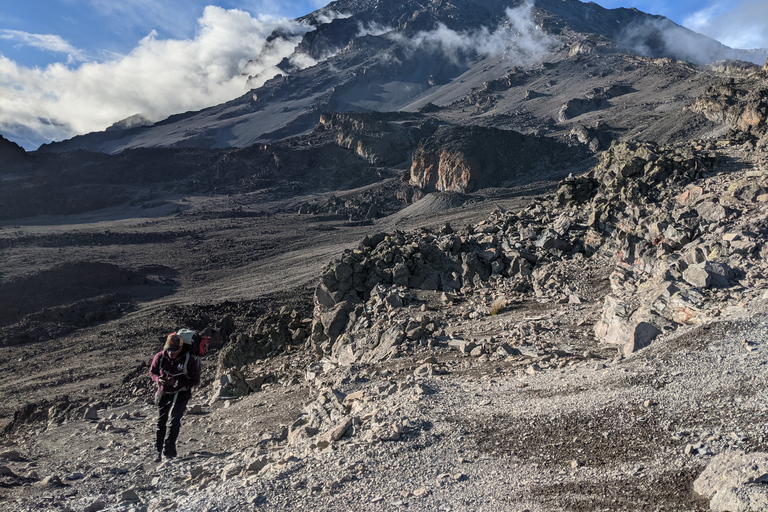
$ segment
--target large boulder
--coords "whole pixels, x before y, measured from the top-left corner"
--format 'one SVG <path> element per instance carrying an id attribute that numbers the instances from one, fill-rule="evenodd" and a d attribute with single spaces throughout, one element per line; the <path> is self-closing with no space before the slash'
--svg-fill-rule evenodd
<path id="1" fill-rule="evenodd" d="M 605 299 L 602 316 L 595 326 L 595 335 L 606 343 L 618 345 L 623 354 L 627 356 L 649 345 L 663 331 L 657 326 L 663 321 L 650 310 L 642 309 L 631 311 L 628 304 L 610 294 Z"/>
<path id="2" fill-rule="evenodd" d="M 706 288 L 726 288 L 730 287 L 730 280 L 733 276 L 733 271 L 727 264 L 715 262 L 707 261 L 700 264 L 689 266 L 682 274 L 683 279 L 692 286 L 703 289 Z"/>
<path id="3" fill-rule="evenodd" d="M 763 452 L 747 453 L 736 451 L 731 451 L 718 454 L 711 461 L 707 467 L 694 482 L 694 491 L 710 500 L 709 509 L 713 511 L 744 512 L 768 510 L 768 453 Z"/>
<path id="4" fill-rule="evenodd" d="M 359 363 L 370 364 L 386 360 L 396 355 L 399 350 L 399 346 L 406 340 L 406 333 L 403 325 L 395 324 L 382 331 L 373 331 L 363 334 L 351 334 L 345 333 L 339 336 L 333 344 L 330 353 L 330 360 L 343 366 Z"/>

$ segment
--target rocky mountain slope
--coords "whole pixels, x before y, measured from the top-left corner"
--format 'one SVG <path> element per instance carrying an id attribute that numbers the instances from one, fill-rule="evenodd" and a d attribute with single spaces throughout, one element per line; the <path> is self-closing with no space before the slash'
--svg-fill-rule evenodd
<path id="1" fill-rule="evenodd" d="M 699 75 L 684 66 L 660 59 L 677 59 L 701 65 L 726 59 L 764 63 L 768 53 L 735 51 L 662 18 L 631 9 L 607 9 L 575 0 L 537 2 L 533 8 L 524 2 L 469 1 L 391 2 L 336 1 L 304 20 L 318 27 L 306 35 L 294 54 L 280 66 L 285 72 L 233 101 L 203 110 L 176 115 L 152 126 L 107 130 L 44 146 L 41 151 L 63 152 L 78 149 L 111 153 L 138 147 L 243 147 L 259 142 L 271 142 L 310 131 L 324 112 L 363 111 L 414 111 L 430 103 L 442 108 L 441 117 L 460 118 L 463 123 L 479 124 L 491 117 L 534 117 L 537 127 L 551 118 L 560 123 L 556 110 L 594 90 L 628 81 L 634 88 L 616 102 L 606 95 L 586 110 L 619 111 L 627 126 L 634 126 L 652 110 L 647 103 L 651 94 L 663 113 L 696 95 Z M 313 66 L 299 70 L 291 63 L 300 58 L 319 62 Z M 621 60 L 637 54 L 643 57 L 620 65 L 610 59 L 618 53 Z M 572 107 L 566 119 L 572 119 L 586 108 Z M 567 132 L 575 124 L 571 121 L 559 128 Z"/>
<path id="2" fill-rule="evenodd" d="M 302 69 L 290 68 L 290 58 L 283 65 L 286 72 L 240 98 L 205 110 L 177 115 L 151 126 L 118 124 L 108 130 L 41 147 L 30 158 L 7 162 L 0 170 L 5 175 L 0 216 L 7 219 L 46 214 L 76 214 L 126 202 L 149 204 L 168 194 L 229 193 L 268 190 L 285 195 L 348 189 L 381 181 L 412 165 L 412 180 L 421 190 L 470 191 L 480 187 L 515 186 L 582 173 L 593 163 L 589 158 L 615 141 L 647 140 L 664 143 L 723 134 L 736 122 L 730 115 L 710 115 L 703 101 L 717 88 L 738 84 L 742 91 L 734 98 L 712 98 L 717 105 L 734 100 L 736 112 L 763 75 L 760 67 L 744 61 L 714 61 L 721 58 L 766 59 L 759 52 L 737 53 L 658 17 L 627 9 L 608 10 L 571 0 L 564 2 L 540 2 L 535 6 L 465 2 L 391 3 L 344 2 L 331 5 L 304 20 L 317 26 L 295 50 L 318 64 Z M 424 158 L 434 159 L 441 145 L 459 148 L 462 143 L 478 147 L 475 156 L 460 150 L 442 154 L 427 178 Z M 491 136 L 479 147 L 474 140 L 497 129 L 511 140 Z M 700 57 L 679 54 L 682 48 L 701 49 Z M 501 144 L 507 153 L 499 157 L 491 148 Z M 402 191 L 405 201 L 422 194 Z M 481 177 L 473 170 L 481 166 L 489 171 Z M 463 42 L 453 49 L 448 43 L 457 38 Z M 161 189 L 141 185 L 162 183 Z"/>
<path id="3" fill-rule="evenodd" d="M 2 144 L 0 175 L 0 374 L 0 509 L 6 510 L 430 510 L 764 510 L 768 502 L 765 385 L 768 284 L 768 68 L 741 61 L 702 62 L 671 59 L 670 22 L 632 10 L 604 10 L 593 4 L 541 0 L 533 10 L 510 13 L 502 2 L 381 2 L 350 0 L 311 15 L 319 25 L 296 49 L 322 63 L 275 79 L 245 98 L 149 126 L 82 136 L 28 155 Z M 179 459 L 155 464 L 151 442 L 154 410 L 147 365 L 164 335 L 182 326 L 201 330 L 214 340 L 182 431 Z M 415 52 L 408 41 L 429 41 L 436 23 L 474 35 L 491 19 L 548 52 L 511 65 L 508 54 L 472 51 L 453 61 L 434 48 Z M 702 48 L 729 51 L 685 31 Z"/>

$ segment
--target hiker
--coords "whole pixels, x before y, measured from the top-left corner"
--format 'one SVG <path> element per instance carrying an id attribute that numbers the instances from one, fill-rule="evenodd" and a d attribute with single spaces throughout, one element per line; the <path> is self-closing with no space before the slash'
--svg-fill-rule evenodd
<path id="1" fill-rule="evenodd" d="M 183 341 L 182 337 L 173 332 L 166 339 L 164 349 L 155 355 L 150 366 L 149 374 L 152 380 L 159 386 L 155 399 L 158 409 L 156 446 L 157 456 L 155 462 L 161 462 L 163 455 L 167 459 L 171 459 L 177 456 L 176 443 L 181 425 L 181 420 L 191 395 L 191 388 L 200 384 L 200 359 L 190 354 L 189 348 Z M 167 438 L 166 433 L 169 414 L 171 422 Z"/>

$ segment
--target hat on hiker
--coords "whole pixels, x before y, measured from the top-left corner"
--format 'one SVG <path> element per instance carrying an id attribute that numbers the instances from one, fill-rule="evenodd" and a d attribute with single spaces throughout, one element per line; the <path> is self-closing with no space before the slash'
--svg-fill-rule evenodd
<path id="1" fill-rule="evenodd" d="M 174 333 L 169 335 L 168 336 L 165 344 L 164 349 L 171 352 L 178 350 L 182 347 L 182 341 L 181 337 Z"/>

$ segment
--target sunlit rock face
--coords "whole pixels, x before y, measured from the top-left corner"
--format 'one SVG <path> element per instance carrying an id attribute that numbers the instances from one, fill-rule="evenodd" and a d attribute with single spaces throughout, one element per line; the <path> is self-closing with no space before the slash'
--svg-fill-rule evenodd
<path id="1" fill-rule="evenodd" d="M 532 173 L 573 160 L 583 155 L 583 149 L 571 147 L 548 138 L 525 135 L 512 131 L 472 126 L 458 127 L 454 126 L 440 128 L 422 143 L 413 154 L 411 169 L 411 183 L 426 192 L 438 191 L 447 192 L 469 192 L 488 187 L 499 186 L 508 186 L 530 177 Z"/>

